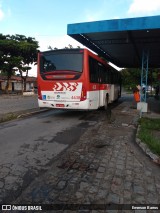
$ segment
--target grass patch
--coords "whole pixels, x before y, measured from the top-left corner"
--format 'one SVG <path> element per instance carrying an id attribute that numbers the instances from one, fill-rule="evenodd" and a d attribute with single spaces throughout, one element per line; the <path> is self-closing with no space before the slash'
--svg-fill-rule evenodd
<path id="1" fill-rule="evenodd" d="M 160 119 L 141 118 L 139 121 L 140 126 L 140 130 L 138 134 L 138 136 L 141 140 L 143 143 L 147 144 L 151 151 L 153 151 L 153 153 L 158 154 L 160 157 L 160 136 L 159 138 L 160 132 Z"/>
<path id="2" fill-rule="evenodd" d="M 0 123 L 12 120 L 17 118 L 17 114 L 11 113 L 9 113 L 5 115 L 1 118 L 0 119 Z"/>

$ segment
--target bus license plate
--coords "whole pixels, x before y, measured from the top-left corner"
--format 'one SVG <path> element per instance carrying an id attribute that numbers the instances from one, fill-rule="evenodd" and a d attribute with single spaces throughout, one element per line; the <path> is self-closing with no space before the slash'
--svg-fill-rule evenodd
<path id="1" fill-rule="evenodd" d="M 65 107 L 64 104 L 56 104 L 56 107 Z"/>

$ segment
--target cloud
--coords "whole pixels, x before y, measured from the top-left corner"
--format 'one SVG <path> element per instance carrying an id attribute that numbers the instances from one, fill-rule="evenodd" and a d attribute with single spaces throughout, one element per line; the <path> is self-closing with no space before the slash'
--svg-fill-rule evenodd
<path id="1" fill-rule="evenodd" d="M 7 13 L 7 17 L 11 17 L 12 13 L 11 14 L 11 10 L 12 9 L 8 8 Z"/>
<path id="2" fill-rule="evenodd" d="M 0 22 L 4 17 L 4 13 L 2 9 L 1 10 L 1 5 L 0 8 Z"/>
<path id="3" fill-rule="evenodd" d="M 35 39 L 39 42 L 40 50 L 40 51 L 44 51 L 48 50 L 49 45 L 50 46 L 54 49 L 55 47 L 59 49 L 62 48 L 68 47 L 69 43 L 70 44 L 75 48 L 78 46 L 83 47 L 82 44 L 81 44 L 67 35 L 58 36 L 36 35 L 35 34 Z"/>
<path id="4" fill-rule="evenodd" d="M 129 14 L 142 14 L 142 13 L 144 14 L 153 13 L 159 10 L 160 10 L 160 0 L 133 0 L 133 2 L 130 6 L 129 10 L 128 11 Z"/>
<path id="5" fill-rule="evenodd" d="M 37 65 L 30 65 L 31 69 L 30 71 L 29 69 L 28 76 L 37 77 Z"/>

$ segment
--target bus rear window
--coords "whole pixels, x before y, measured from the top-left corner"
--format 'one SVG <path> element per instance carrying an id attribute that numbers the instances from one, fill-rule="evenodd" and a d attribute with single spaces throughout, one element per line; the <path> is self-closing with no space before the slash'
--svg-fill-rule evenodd
<path id="1" fill-rule="evenodd" d="M 40 72 L 43 73 L 58 71 L 71 71 L 82 72 L 82 71 L 83 53 L 79 52 L 74 53 L 70 53 L 65 51 L 64 52 L 56 51 L 50 51 L 52 52 L 47 52 L 42 54 L 40 61 Z"/>

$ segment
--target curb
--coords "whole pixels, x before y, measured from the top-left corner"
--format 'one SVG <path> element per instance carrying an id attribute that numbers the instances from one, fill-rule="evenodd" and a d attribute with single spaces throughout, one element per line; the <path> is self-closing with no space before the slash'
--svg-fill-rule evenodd
<path id="1" fill-rule="evenodd" d="M 22 114 L 17 116 L 17 118 L 21 118 L 26 117 L 32 115 L 41 113 L 46 112 L 52 109 L 45 109 L 41 110 L 42 109 L 35 111 L 27 113 Z"/>
<path id="2" fill-rule="evenodd" d="M 136 142 L 145 153 L 145 154 L 151 158 L 153 162 L 160 165 L 160 157 L 152 152 L 145 143 L 142 142 L 138 137 L 138 136 L 140 129 L 140 125 L 138 125 L 136 136 Z"/>
<path id="3" fill-rule="evenodd" d="M 6 122 L 17 119 L 22 118 L 36 114 L 37 114 L 49 111 L 50 110 L 52 109 L 44 108 L 46 109 L 40 109 L 36 108 L 34 109 L 26 110 L 23 112 L 19 111 L 19 112 L 8 113 L 4 114 L 0 117 L 0 123 Z"/>

